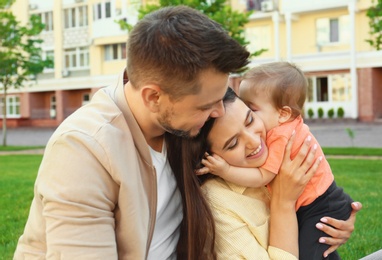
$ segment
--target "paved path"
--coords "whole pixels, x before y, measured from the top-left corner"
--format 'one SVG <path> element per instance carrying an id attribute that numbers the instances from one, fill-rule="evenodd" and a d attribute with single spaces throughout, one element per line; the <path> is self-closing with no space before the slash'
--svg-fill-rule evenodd
<path id="1" fill-rule="evenodd" d="M 361 123 L 353 121 L 348 122 L 324 122 L 320 123 L 316 122 L 307 122 L 313 134 L 318 140 L 322 147 L 349 147 L 353 146 L 358 147 L 369 147 L 382 148 L 382 123 Z M 7 144 L 11 146 L 13 145 L 18 146 L 45 146 L 55 129 L 53 128 L 30 128 L 24 127 L 22 128 L 9 128 L 7 132 Z M 354 139 L 352 140 L 346 130 L 348 127 L 354 134 Z M 0 137 L 3 138 L 2 130 L 0 130 Z"/>
<path id="2" fill-rule="evenodd" d="M 322 123 L 312 122 L 313 123 L 308 122 L 311 131 L 318 141 L 322 147 L 349 147 L 353 146 L 358 147 L 367 147 L 382 148 L 382 123 L 369 123 L 347 122 L 339 122 L 341 123 L 331 122 Z M 354 139 L 352 140 L 349 135 L 346 129 L 350 129 L 354 134 Z"/>

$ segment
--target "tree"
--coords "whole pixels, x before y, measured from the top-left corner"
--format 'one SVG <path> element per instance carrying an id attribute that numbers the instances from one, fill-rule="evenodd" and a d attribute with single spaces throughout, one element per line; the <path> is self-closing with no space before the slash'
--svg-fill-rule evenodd
<path id="1" fill-rule="evenodd" d="M 382 0 L 376 0 L 376 4 L 372 6 L 367 10 L 366 15 L 370 18 L 369 23 L 370 29 L 369 33 L 371 38 L 365 41 L 369 43 L 369 44 L 377 50 L 381 50 L 382 48 Z M 373 0 L 373 4 L 374 4 L 374 0 Z"/>
<path id="2" fill-rule="evenodd" d="M 138 10 L 138 19 L 142 19 L 145 15 L 165 6 L 185 5 L 193 8 L 200 11 L 209 17 L 222 25 L 224 29 L 228 31 L 231 37 L 238 41 L 241 45 L 246 46 L 249 42 L 245 40 L 244 33 L 244 27 L 249 21 L 249 16 L 253 13 L 250 11 L 241 13 L 236 11 L 232 10 L 231 6 L 227 5 L 225 0 L 216 0 L 212 1 L 208 0 L 159 0 L 159 5 L 150 4 L 142 6 Z M 117 21 L 122 29 L 129 30 L 131 29 L 133 25 L 129 24 L 122 20 Z M 267 50 L 265 49 L 261 49 L 250 55 L 252 56 L 257 56 Z"/>
<path id="3" fill-rule="evenodd" d="M 1 63 L 0 72 L 0 91 L 2 91 L 2 98 L 0 104 L 2 104 L 3 142 L 3 146 L 7 145 L 6 139 L 7 127 L 7 92 L 11 87 L 16 89 L 22 87 L 24 82 L 30 80 L 30 76 L 35 76 L 43 71 L 44 67 L 50 67 L 53 61 L 49 60 L 43 60 L 41 56 L 42 51 L 40 45 L 42 40 L 37 38 L 44 27 L 39 16 L 37 15 L 32 15 L 29 20 L 29 23 L 25 26 L 21 25 L 16 19 L 12 12 L 4 9 L 0 11 L 0 59 Z M 1 5 L 4 2 L 10 3 L 11 2 L 2 0 Z"/>
<path id="4" fill-rule="evenodd" d="M 8 6 L 12 5 L 15 0 L 0 0 L 0 8 L 4 8 Z"/>

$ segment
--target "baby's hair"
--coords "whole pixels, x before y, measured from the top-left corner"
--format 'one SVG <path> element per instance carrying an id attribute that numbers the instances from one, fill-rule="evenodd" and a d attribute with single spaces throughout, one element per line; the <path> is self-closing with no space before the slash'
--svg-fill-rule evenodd
<path id="1" fill-rule="evenodd" d="M 259 91 L 266 91 L 271 99 L 275 108 L 280 109 L 288 105 L 292 110 L 292 117 L 294 118 L 301 115 L 303 106 L 305 101 L 308 84 L 307 80 L 303 72 L 294 64 L 287 62 L 272 62 L 255 67 L 246 72 L 242 80 L 248 82 L 254 94 L 259 93 Z"/>

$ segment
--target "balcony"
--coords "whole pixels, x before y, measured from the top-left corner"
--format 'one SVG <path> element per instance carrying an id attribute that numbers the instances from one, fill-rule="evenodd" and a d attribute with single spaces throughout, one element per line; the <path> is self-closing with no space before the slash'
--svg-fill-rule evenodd
<path id="1" fill-rule="evenodd" d="M 315 0 L 306 1 L 298 0 L 283 0 L 281 9 L 283 13 L 289 12 L 292 13 L 300 13 L 313 11 L 318 10 L 333 9 L 346 7 L 351 3 L 356 2 L 353 0 Z"/>

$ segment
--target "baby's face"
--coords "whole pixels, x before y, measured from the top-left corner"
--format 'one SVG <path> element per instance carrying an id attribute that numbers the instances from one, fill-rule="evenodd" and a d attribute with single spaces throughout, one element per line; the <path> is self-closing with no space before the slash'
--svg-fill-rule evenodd
<path id="1" fill-rule="evenodd" d="M 231 165 L 239 167 L 254 168 L 263 165 L 268 155 L 268 149 L 265 144 L 266 133 L 263 121 L 238 98 L 232 103 L 228 103 L 226 106 L 226 113 L 221 117 L 217 118 L 208 136 L 208 139 L 211 144 L 211 151 L 224 159 Z"/>
<path id="2" fill-rule="evenodd" d="M 240 86 L 240 91 L 239 95 L 242 100 L 247 104 L 249 108 L 253 111 L 263 120 L 266 130 L 268 131 L 275 127 L 279 125 L 279 121 L 280 113 L 279 109 L 274 107 L 268 92 L 261 90 L 253 91 L 253 86 L 250 86 L 247 81 L 244 80 Z"/>

